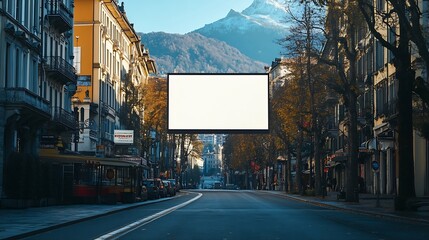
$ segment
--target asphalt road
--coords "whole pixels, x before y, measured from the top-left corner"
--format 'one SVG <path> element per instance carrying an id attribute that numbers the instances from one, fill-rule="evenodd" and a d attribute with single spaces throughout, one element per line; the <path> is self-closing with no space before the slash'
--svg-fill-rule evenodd
<path id="1" fill-rule="evenodd" d="M 280 195 L 276 195 L 261 191 L 196 191 L 168 201 L 151 204 L 71 225 L 27 238 L 29 239 L 151 239 L 176 240 L 201 239 L 217 239 L 221 240 L 236 239 L 250 240 L 255 239 L 360 239 L 429 239 L 429 227 L 425 225 L 396 221 L 324 208 L 288 199 Z"/>

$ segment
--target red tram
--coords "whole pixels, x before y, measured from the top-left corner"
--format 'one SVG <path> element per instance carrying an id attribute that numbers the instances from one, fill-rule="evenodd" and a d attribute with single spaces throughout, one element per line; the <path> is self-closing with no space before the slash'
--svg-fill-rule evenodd
<path id="1" fill-rule="evenodd" d="M 138 158 L 101 158 L 90 156 L 63 154 L 58 153 L 58 151 L 45 151 L 40 154 L 41 161 L 56 171 L 51 174 L 58 176 L 52 178 L 56 181 L 54 188 L 60 189 L 56 195 L 61 202 L 88 203 L 101 203 L 114 204 L 118 202 L 133 202 L 140 199 L 141 195 L 141 183 L 148 170 L 147 166 L 142 165 Z"/>

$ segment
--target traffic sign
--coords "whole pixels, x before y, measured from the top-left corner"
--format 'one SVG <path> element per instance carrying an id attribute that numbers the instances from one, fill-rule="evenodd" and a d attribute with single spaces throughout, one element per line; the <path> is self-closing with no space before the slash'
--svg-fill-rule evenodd
<path id="1" fill-rule="evenodd" d="M 373 171 L 378 172 L 380 167 L 380 165 L 378 161 L 377 160 L 373 160 L 371 164 Z"/>

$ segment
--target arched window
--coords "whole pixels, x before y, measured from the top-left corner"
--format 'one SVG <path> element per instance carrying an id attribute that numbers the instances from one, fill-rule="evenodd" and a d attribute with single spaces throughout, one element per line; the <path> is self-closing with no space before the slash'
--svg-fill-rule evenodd
<path id="1" fill-rule="evenodd" d="M 83 122 L 84 122 L 85 118 L 84 109 L 83 106 L 80 110 L 80 119 L 81 117 L 80 121 Z"/>

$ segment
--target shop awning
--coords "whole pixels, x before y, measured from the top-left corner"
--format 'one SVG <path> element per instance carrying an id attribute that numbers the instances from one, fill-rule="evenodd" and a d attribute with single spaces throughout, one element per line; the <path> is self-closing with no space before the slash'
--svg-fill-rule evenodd
<path id="1" fill-rule="evenodd" d="M 115 166 L 136 166 L 134 167 L 140 166 L 140 163 L 135 158 L 127 160 L 126 158 L 100 158 L 93 156 L 87 156 L 74 153 L 61 153 L 54 149 L 41 149 L 39 156 L 42 162 L 43 161 L 62 163 L 93 163 L 102 165 Z M 146 167 L 143 164 L 142 167 Z"/>
<path id="2" fill-rule="evenodd" d="M 373 138 L 366 141 L 361 144 L 361 148 L 365 148 L 371 151 L 378 150 L 385 151 L 390 148 L 391 149 L 395 148 L 394 147 L 394 143 L 393 139 L 388 139 L 382 138 L 383 139 Z"/>

